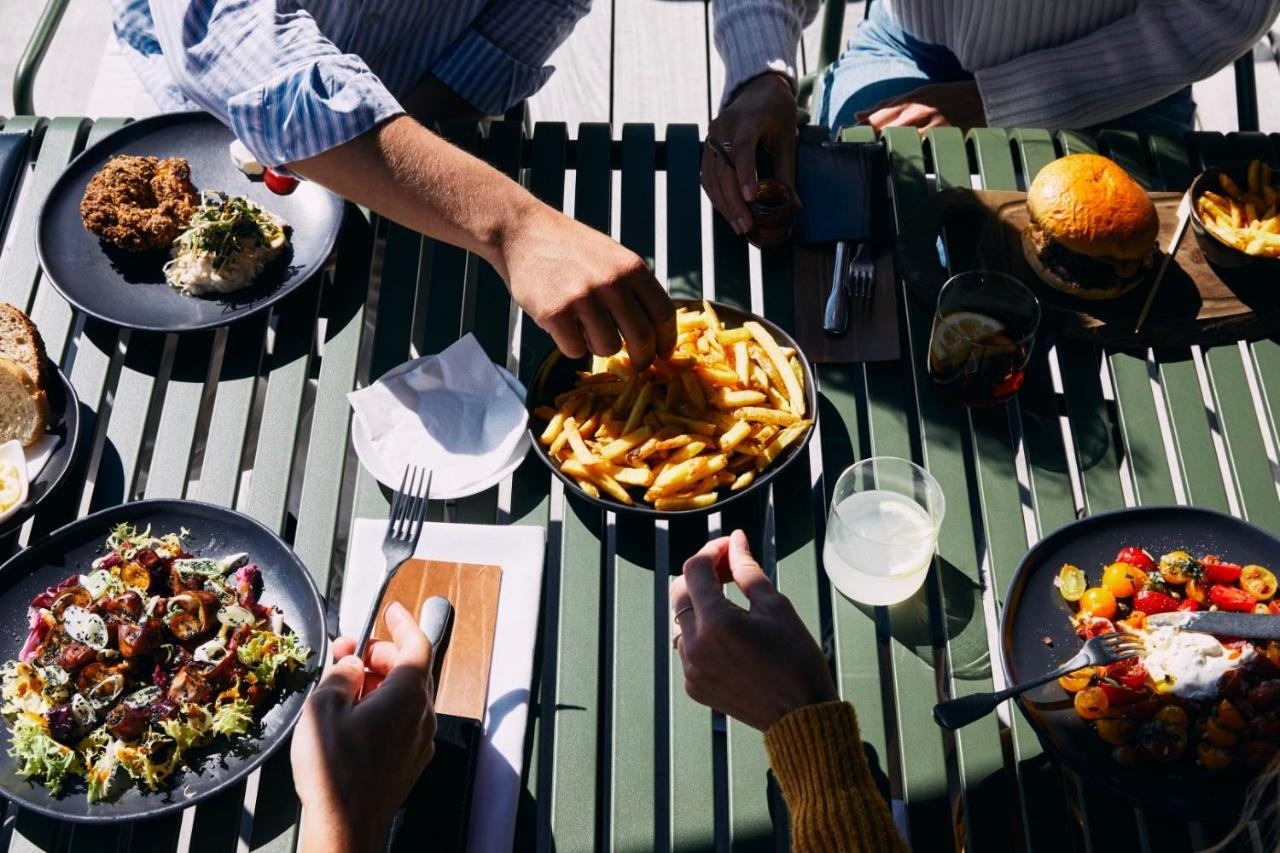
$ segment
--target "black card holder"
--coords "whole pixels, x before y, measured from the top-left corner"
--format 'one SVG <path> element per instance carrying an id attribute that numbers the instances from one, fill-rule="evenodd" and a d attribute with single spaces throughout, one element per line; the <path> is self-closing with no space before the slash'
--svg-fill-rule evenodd
<path id="1" fill-rule="evenodd" d="M 883 243 L 889 239 L 882 212 L 887 210 L 886 158 L 883 143 L 855 143 L 828 141 L 807 141 L 802 138 L 797 151 L 797 193 L 802 205 L 796 224 L 796 242 L 802 244 L 827 243 L 844 240 Z"/>
<path id="2" fill-rule="evenodd" d="M 461 853 L 466 850 L 477 763 L 483 737 L 482 723 L 475 719 L 438 714 L 434 756 L 406 801 L 402 821 L 393 832 L 388 848 L 393 853 L 405 853 L 426 850 Z"/>
<path id="3" fill-rule="evenodd" d="M 4 231 L 13 196 L 16 191 L 19 176 L 26 159 L 26 153 L 30 139 L 30 130 L 19 132 L 0 132 L 0 235 Z"/>

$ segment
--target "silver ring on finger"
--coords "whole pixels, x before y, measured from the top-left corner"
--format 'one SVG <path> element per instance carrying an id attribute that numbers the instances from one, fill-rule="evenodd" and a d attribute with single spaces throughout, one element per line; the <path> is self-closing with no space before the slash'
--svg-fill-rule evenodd
<path id="1" fill-rule="evenodd" d="M 694 609 L 692 605 L 687 605 L 674 612 L 673 621 L 678 624 L 681 617 L 686 613 L 690 612 Z"/>

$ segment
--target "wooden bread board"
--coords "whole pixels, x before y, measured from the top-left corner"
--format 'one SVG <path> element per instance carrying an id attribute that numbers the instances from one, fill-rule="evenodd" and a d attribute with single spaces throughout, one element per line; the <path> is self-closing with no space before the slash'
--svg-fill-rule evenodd
<path id="1" fill-rule="evenodd" d="M 423 601 L 437 595 L 446 597 L 454 609 L 443 661 L 437 661 L 438 680 L 435 707 L 437 713 L 484 720 L 502 573 L 500 566 L 418 560 L 405 562 L 392 581 L 379 606 L 380 614 L 391 601 L 397 601 L 418 619 Z M 380 617 L 373 633 L 374 639 L 389 640 L 390 635 Z"/>
<path id="2" fill-rule="evenodd" d="M 1051 330 L 1064 337 L 1090 340 L 1100 344 L 1125 347 L 1153 347 L 1221 343 L 1264 337 L 1280 327 L 1280 301 L 1265 283 L 1232 278 L 1229 283 L 1211 267 L 1188 230 L 1165 276 L 1140 335 L 1132 333 L 1150 286 L 1146 282 L 1120 297 L 1107 300 L 1085 300 L 1054 289 L 1042 283 L 1023 258 L 1020 234 L 1028 222 L 1024 193 L 987 191 L 956 188 L 933 194 L 911 212 L 899 234 L 897 249 L 898 268 L 911 292 L 932 305 L 949 275 L 937 252 L 938 238 L 944 235 L 953 271 L 983 268 L 1007 272 L 1027 284 L 1040 299 L 1044 314 L 1041 333 Z M 1181 193 L 1151 193 L 1160 221 L 1158 245 L 1163 253 L 1176 229 Z"/>

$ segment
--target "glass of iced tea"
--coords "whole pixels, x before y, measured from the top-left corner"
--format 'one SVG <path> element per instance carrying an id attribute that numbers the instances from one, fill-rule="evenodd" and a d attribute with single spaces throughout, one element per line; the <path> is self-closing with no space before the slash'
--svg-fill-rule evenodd
<path id="1" fill-rule="evenodd" d="M 969 407 L 990 407 L 1005 401 L 1021 388 L 1041 317 L 1040 303 L 1027 287 L 1013 276 L 993 271 L 973 271 L 955 275 L 945 283 L 939 294 L 929 345 L 928 374 L 935 388 L 945 397 Z"/>

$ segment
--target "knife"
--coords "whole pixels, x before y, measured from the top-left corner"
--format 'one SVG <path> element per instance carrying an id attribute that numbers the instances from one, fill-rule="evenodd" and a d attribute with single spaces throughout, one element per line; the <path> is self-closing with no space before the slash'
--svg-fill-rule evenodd
<path id="1" fill-rule="evenodd" d="M 1232 637 L 1280 640 L 1280 618 L 1270 614 L 1264 615 L 1215 611 L 1183 612 L 1154 614 L 1146 617 L 1145 625 L 1149 627 L 1171 626 L 1186 630 Z"/>
<path id="2" fill-rule="evenodd" d="M 1156 295 L 1170 264 L 1173 260 L 1185 235 L 1191 216 L 1189 196 L 1189 191 L 1183 198 L 1179 206 L 1179 220 L 1167 252 L 1164 256 L 1150 286 L 1149 292 L 1135 324 L 1132 334 L 1139 334 L 1153 305 Z"/>
<path id="3" fill-rule="evenodd" d="M 848 241 L 841 240 L 836 243 L 833 279 L 827 303 L 825 307 L 823 328 L 826 333 L 836 335 L 843 333 L 847 327 L 848 321 L 847 279 L 848 265 Z"/>

